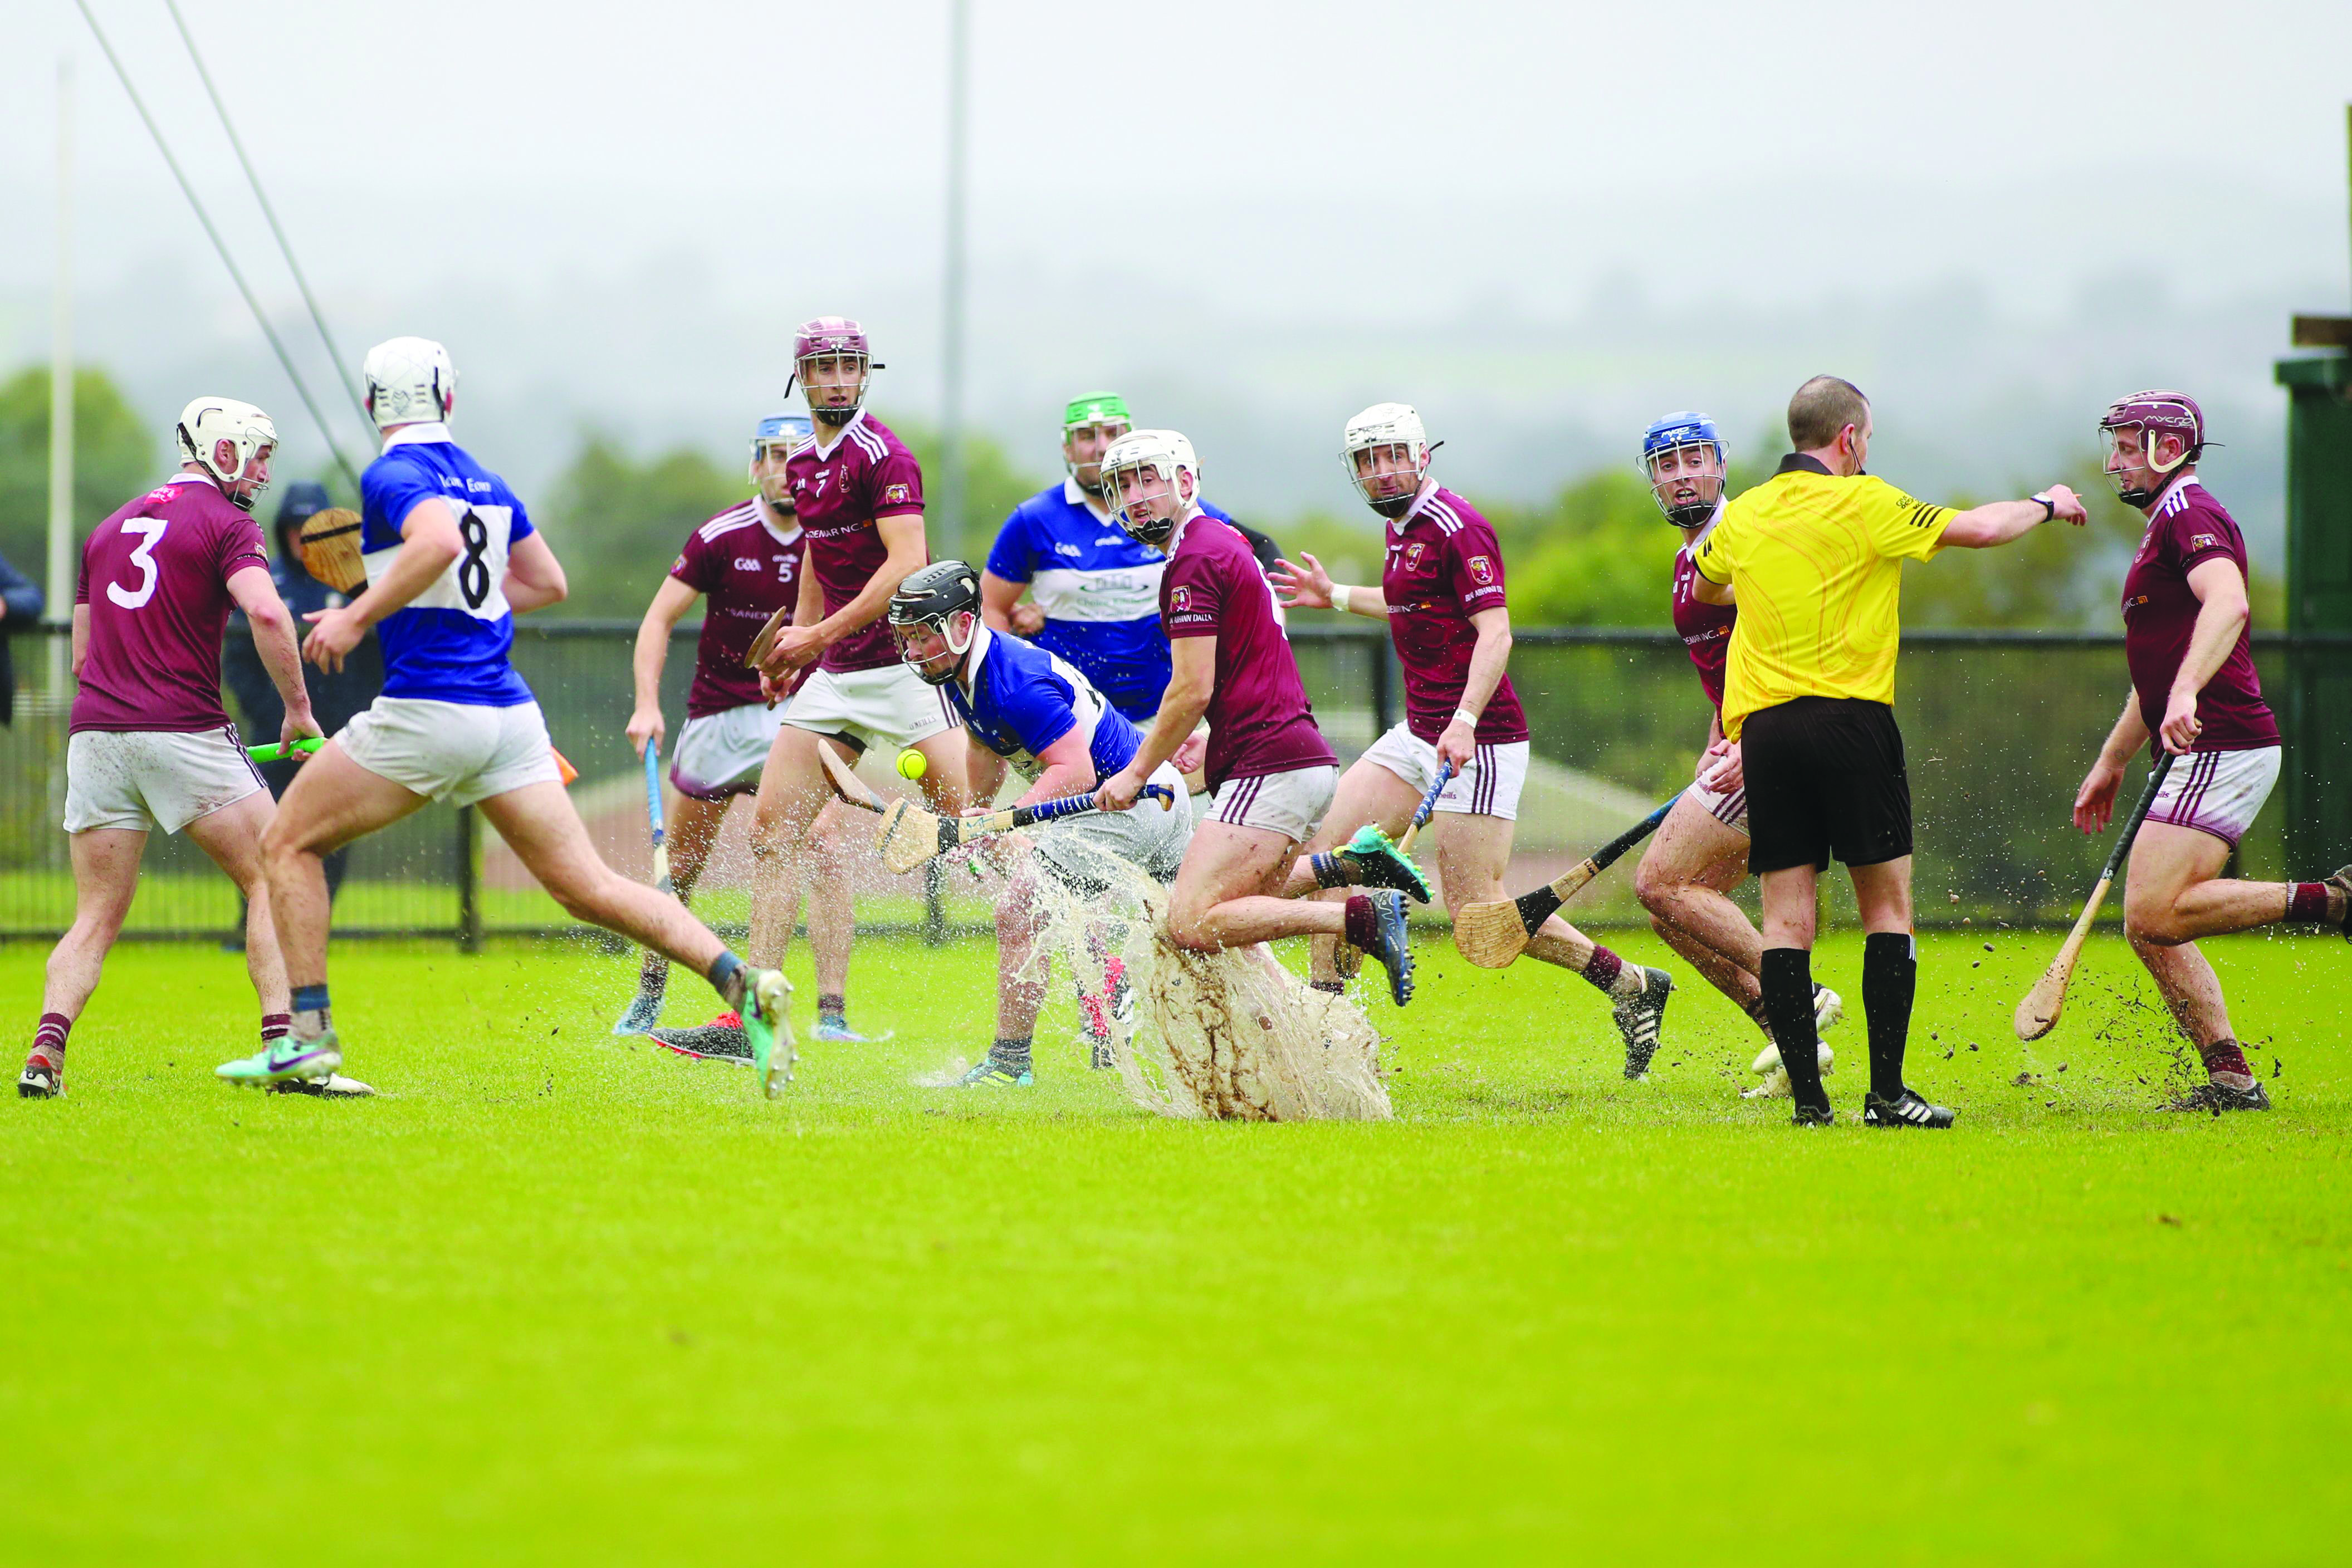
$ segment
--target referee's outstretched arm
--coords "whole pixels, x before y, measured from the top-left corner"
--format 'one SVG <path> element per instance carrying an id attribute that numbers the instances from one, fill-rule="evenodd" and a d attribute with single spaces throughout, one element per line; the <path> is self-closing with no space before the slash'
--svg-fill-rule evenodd
<path id="1" fill-rule="evenodd" d="M 2087 510 L 2080 499 L 2067 486 L 2058 485 L 2023 500 L 1988 503 L 1953 516 L 1941 536 L 1941 543 L 1948 548 L 1987 549 L 2005 544 L 2023 536 L 2043 521 L 2061 518 L 2079 528 L 2087 521 Z"/>

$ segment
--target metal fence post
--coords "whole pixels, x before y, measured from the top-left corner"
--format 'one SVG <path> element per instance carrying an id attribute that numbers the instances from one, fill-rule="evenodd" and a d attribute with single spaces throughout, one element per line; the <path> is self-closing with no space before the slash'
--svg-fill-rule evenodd
<path id="1" fill-rule="evenodd" d="M 458 860 L 458 914 L 456 943 L 460 953 L 474 954 L 480 952 L 483 945 L 483 923 L 480 901 L 480 840 L 478 821 L 474 807 L 467 806 L 457 810 L 457 849 Z"/>

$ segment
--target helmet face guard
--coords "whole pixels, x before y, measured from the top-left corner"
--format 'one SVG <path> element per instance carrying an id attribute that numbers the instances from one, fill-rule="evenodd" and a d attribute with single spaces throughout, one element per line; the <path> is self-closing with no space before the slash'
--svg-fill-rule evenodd
<path id="1" fill-rule="evenodd" d="M 1414 408 L 1396 402 L 1370 406 L 1352 418 L 1345 428 L 1341 458 L 1354 488 L 1370 507 L 1383 517 L 1396 518 L 1410 510 L 1426 479 L 1431 451 L 1423 422 Z"/>
<path id="2" fill-rule="evenodd" d="M 1099 457 L 1090 462 L 1080 458 L 1072 448 L 1083 433 L 1097 432 L 1107 444 L 1129 434 L 1134 426 L 1124 399 L 1113 392 L 1094 392 L 1073 399 L 1066 404 L 1063 421 L 1063 453 L 1066 475 L 1083 490 L 1098 497 L 1103 490 Z M 1091 483 L 1085 475 L 1087 469 L 1094 470 Z"/>
<path id="3" fill-rule="evenodd" d="M 175 436 L 185 461 L 193 463 L 213 478 L 226 497 L 243 510 L 251 513 L 268 479 L 253 477 L 254 465 L 273 452 L 278 439 L 272 421 L 257 406 L 226 398 L 199 398 L 186 406 L 175 429 Z M 227 447 L 234 464 L 223 463 L 222 448 Z"/>
<path id="4" fill-rule="evenodd" d="M 868 339 L 856 320 L 840 317 L 821 317 L 803 323 L 795 332 L 793 353 L 795 376 L 814 421 L 835 428 L 850 423 L 865 402 L 874 370 L 882 368 L 872 361 Z M 841 375 L 844 365 L 855 365 L 854 381 Z M 815 371 L 827 371 L 821 387 Z"/>
<path id="5" fill-rule="evenodd" d="M 808 416 L 793 413 L 777 413 L 761 421 L 750 444 L 749 476 L 762 497 L 780 511 L 795 511 L 796 506 L 786 479 L 779 468 L 765 476 L 761 474 L 761 464 L 783 459 L 814 441 L 813 423 Z"/>
<path id="6" fill-rule="evenodd" d="M 901 661 L 929 685 L 944 685 L 956 679 L 979 633 L 981 601 L 977 573 L 964 561 L 950 559 L 933 563 L 908 575 L 888 603 L 887 621 Z M 913 640 L 926 632 L 935 636 L 940 645 L 922 650 Z"/>
<path id="7" fill-rule="evenodd" d="M 1644 433 L 1642 453 L 1643 474 L 1661 511 L 1672 526 L 1685 529 L 1700 528 L 1714 516 L 1722 500 L 1727 476 L 1727 451 L 1714 422 L 1703 413 L 1685 413 L 1669 415 L 1651 425 Z"/>
<path id="8" fill-rule="evenodd" d="M 1173 431 L 1144 430 L 1123 435 L 1105 453 L 1101 465 L 1102 496 L 1111 520 L 1139 542 L 1162 549 L 1182 519 L 1197 507 L 1200 480 L 1198 463 L 1188 439 Z"/>
<path id="9" fill-rule="evenodd" d="M 2105 450 L 2105 471 L 2120 501 L 2140 508 L 2152 502 L 2177 470 L 2198 461 L 2206 444 L 2200 407 L 2183 392 L 2159 389 L 2137 392 L 2110 405 L 2098 427 Z M 2168 434 L 2179 443 L 2179 449 L 2169 461 L 2158 461 L 2158 440 Z M 2137 431 L 2137 455 L 2123 451 L 2119 435 L 2124 430 Z"/>

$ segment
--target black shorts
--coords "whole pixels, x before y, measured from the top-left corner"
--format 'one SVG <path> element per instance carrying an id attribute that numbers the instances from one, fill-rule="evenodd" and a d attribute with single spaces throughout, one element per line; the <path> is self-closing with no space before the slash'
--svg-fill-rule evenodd
<path id="1" fill-rule="evenodd" d="M 1865 700 L 1807 696 L 1748 715 L 1739 739 L 1750 832 L 1749 869 L 1759 873 L 1809 864 L 1826 870 L 1833 857 L 1850 866 L 1879 863 L 1911 854 L 1913 848 L 1913 819 L 1902 737 L 1889 706 Z"/>

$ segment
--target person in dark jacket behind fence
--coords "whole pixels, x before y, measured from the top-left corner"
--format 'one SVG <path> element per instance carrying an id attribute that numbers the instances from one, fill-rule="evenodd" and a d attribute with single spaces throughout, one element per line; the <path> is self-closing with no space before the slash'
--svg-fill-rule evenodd
<path id="1" fill-rule="evenodd" d="M 0 728 L 12 723 L 16 684 L 9 641 L 16 633 L 37 627 L 46 605 L 42 589 L 5 559 L 0 557 Z"/>
<path id="2" fill-rule="evenodd" d="M 298 537 L 305 520 L 333 504 L 325 486 L 314 481 L 290 484 L 274 518 L 276 550 L 269 569 L 278 593 L 299 625 L 307 613 L 342 605 L 348 597 L 311 576 L 302 563 Z M 383 684 L 382 653 L 372 634 L 354 649 L 339 672 L 331 674 L 306 662 L 303 672 L 320 732 L 331 737 L 375 698 Z M 232 617 L 225 647 L 224 680 L 237 702 L 247 735 L 267 738 L 278 735 L 284 716 L 278 695 L 258 657 L 240 613 Z M 283 795 L 299 765 L 280 762 L 262 765 L 259 769 L 274 799 Z M 324 858 L 331 900 L 343 879 L 349 851 L 341 849 Z"/>

